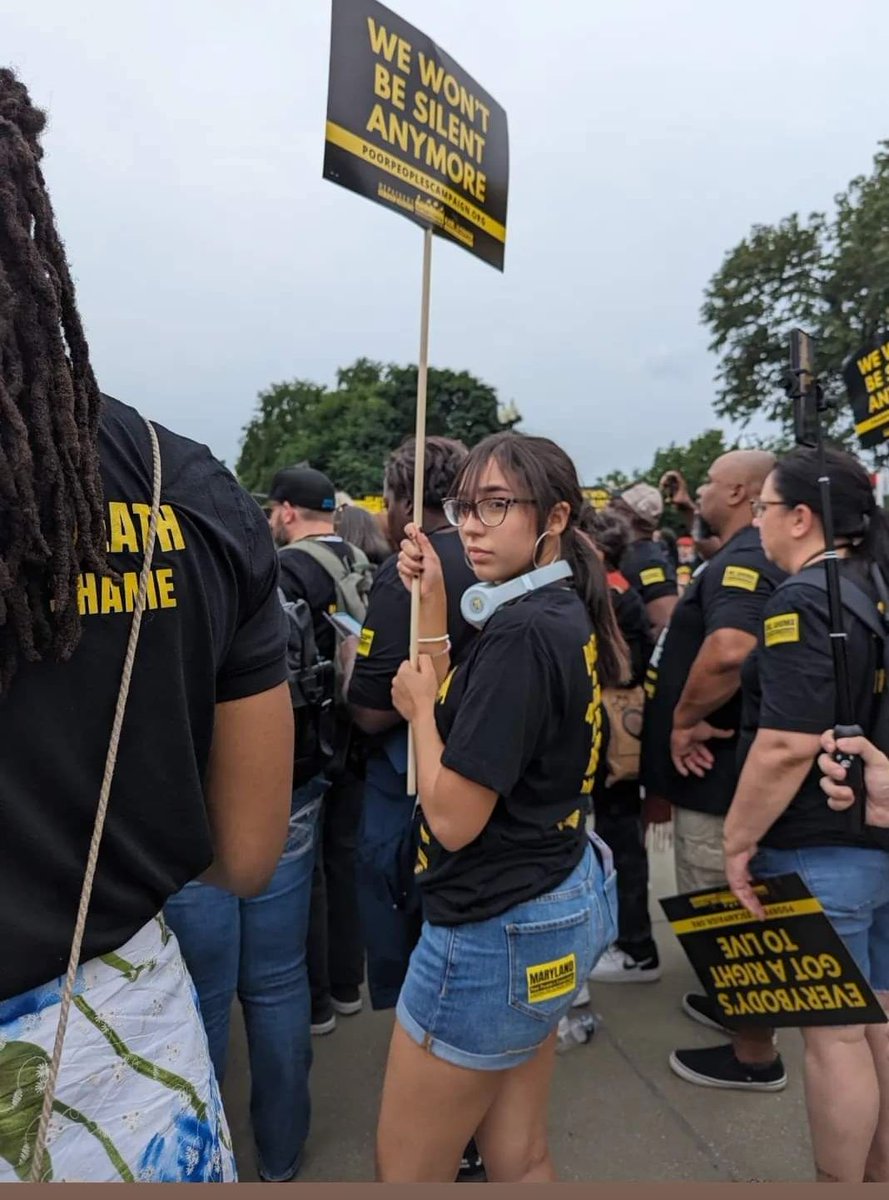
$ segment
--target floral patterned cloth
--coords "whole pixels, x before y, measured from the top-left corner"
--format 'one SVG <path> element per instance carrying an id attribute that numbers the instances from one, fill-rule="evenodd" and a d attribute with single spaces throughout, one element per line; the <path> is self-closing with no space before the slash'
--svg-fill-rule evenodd
<path id="1" fill-rule="evenodd" d="M 236 1175 L 231 1143 L 193 987 L 174 937 L 158 916 L 116 952 L 84 963 L 78 972 L 42 1172 L 46 1181 L 235 1182 Z M 58 1019 L 63 979 L 0 1002 L 0 1183 L 28 1179 Z"/>

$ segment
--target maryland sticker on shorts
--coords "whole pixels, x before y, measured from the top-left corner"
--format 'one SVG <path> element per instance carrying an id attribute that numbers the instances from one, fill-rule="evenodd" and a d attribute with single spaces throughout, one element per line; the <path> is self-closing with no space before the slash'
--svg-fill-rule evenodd
<path id="1" fill-rule="evenodd" d="M 556 998 L 576 990 L 576 957 L 574 953 L 562 958 L 526 968 L 528 995 L 528 1002 L 532 1004 Z"/>

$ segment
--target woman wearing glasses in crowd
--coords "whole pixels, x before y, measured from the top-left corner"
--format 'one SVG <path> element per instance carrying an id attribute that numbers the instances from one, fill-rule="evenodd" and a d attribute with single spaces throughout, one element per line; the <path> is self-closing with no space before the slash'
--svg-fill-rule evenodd
<path id="1" fill-rule="evenodd" d="M 797 872 L 817 899 L 884 1006 L 889 1010 L 889 832 L 883 827 L 854 832 L 842 810 L 845 794 L 834 795 L 835 811 L 825 803 L 817 760 L 823 730 L 836 720 L 836 690 L 827 592 L 823 589 L 825 548 L 818 454 L 799 448 L 783 458 L 767 478 L 754 510 L 767 558 L 792 575 L 767 601 L 761 638 L 743 667 L 743 712 L 739 752 L 747 755 L 724 830 L 727 879 L 736 895 L 757 917 L 763 914 L 750 880 Z M 855 1010 L 850 1008 L 846 1026 L 805 1028 L 805 1089 L 816 1170 L 819 1180 L 840 1182 L 889 1181 L 889 1026 L 855 1024 Z M 855 593 L 878 621 L 873 571 L 876 566 L 889 580 L 889 540 L 886 514 L 876 506 L 867 472 L 850 454 L 826 451 L 843 593 Z M 855 721 L 869 732 L 882 682 L 882 642 L 843 604 Z M 827 794 L 840 776 L 829 773 Z"/>
<path id="2" fill-rule="evenodd" d="M 471 452 L 445 509 L 479 581 L 500 584 L 562 559 L 570 566 L 571 578 L 544 585 L 498 607 L 459 666 L 451 670 L 446 596 L 438 558 L 424 533 L 409 525 L 398 563 L 403 582 L 421 578 L 420 670 L 405 663 L 393 683 L 393 703 L 411 726 L 416 750 L 421 817 L 416 872 L 423 897 L 425 922 L 400 996 L 383 1093 L 377 1144 L 378 1177 L 384 1181 L 451 1181 L 464 1145 L 475 1132 L 490 1181 L 544 1181 L 554 1178 L 545 1132 L 557 1023 L 615 931 L 614 872 L 604 843 L 589 844 L 584 819 L 599 760 L 601 740 L 600 687 L 618 682 L 625 670 L 624 648 L 610 607 L 604 571 L 589 542 L 576 532 L 583 501 L 574 465 L 552 441 L 509 433 L 490 437 Z"/>

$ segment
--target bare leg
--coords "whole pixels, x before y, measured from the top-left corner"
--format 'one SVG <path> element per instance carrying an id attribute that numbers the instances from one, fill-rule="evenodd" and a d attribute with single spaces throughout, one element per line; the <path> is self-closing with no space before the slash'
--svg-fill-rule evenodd
<path id="1" fill-rule="evenodd" d="M 441 1060 L 414 1042 L 396 1021 L 393 1032 L 383 1089 L 377 1135 L 376 1158 L 376 1179 L 381 1182 L 453 1182 L 458 1172 L 462 1151 L 489 1109 L 507 1071 L 473 1071 Z"/>
<path id="2" fill-rule="evenodd" d="M 503 1073 L 500 1087 L 477 1132 L 477 1138 L 489 1181 L 499 1183 L 541 1183 L 555 1181 L 556 1175 L 549 1153 L 547 1137 L 547 1118 L 549 1095 L 554 1065 L 556 1037 L 554 1032 L 539 1049 L 534 1058 L 522 1065 Z"/>
<path id="3" fill-rule="evenodd" d="M 805 1090 L 816 1173 L 819 1181 L 860 1183 L 864 1179 L 865 1165 L 877 1127 L 880 1099 L 878 1080 L 870 1044 L 866 1036 L 866 1027 L 861 1025 L 830 1028 L 808 1028 L 803 1030 L 805 1045 Z"/>
<path id="4" fill-rule="evenodd" d="M 868 1154 L 865 1172 L 865 1182 L 889 1182 L 889 1025 L 872 1025 L 867 1027 L 867 1038 L 873 1058 L 880 1092 L 880 1104 L 877 1128 Z M 881 992 L 876 994 L 884 1010 L 889 1011 L 889 993 Z"/>
<path id="5" fill-rule="evenodd" d="M 753 1066 L 767 1066 L 774 1062 L 777 1057 L 777 1048 L 773 1030 L 753 1027 L 747 1027 L 739 1030 L 732 1035 L 732 1043 L 736 1057 L 740 1062 Z"/>

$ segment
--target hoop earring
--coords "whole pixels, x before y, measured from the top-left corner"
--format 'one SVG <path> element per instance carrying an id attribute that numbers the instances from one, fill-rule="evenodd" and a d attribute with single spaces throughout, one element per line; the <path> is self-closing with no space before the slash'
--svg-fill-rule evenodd
<path id="1" fill-rule="evenodd" d="M 535 569 L 539 569 L 540 565 L 537 560 L 539 551 L 540 544 L 547 536 L 553 536 L 557 538 L 558 546 L 555 558 L 551 561 L 557 561 L 561 553 L 561 536 L 554 531 L 546 530 L 537 538 L 532 555 L 532 564 Z"/>

